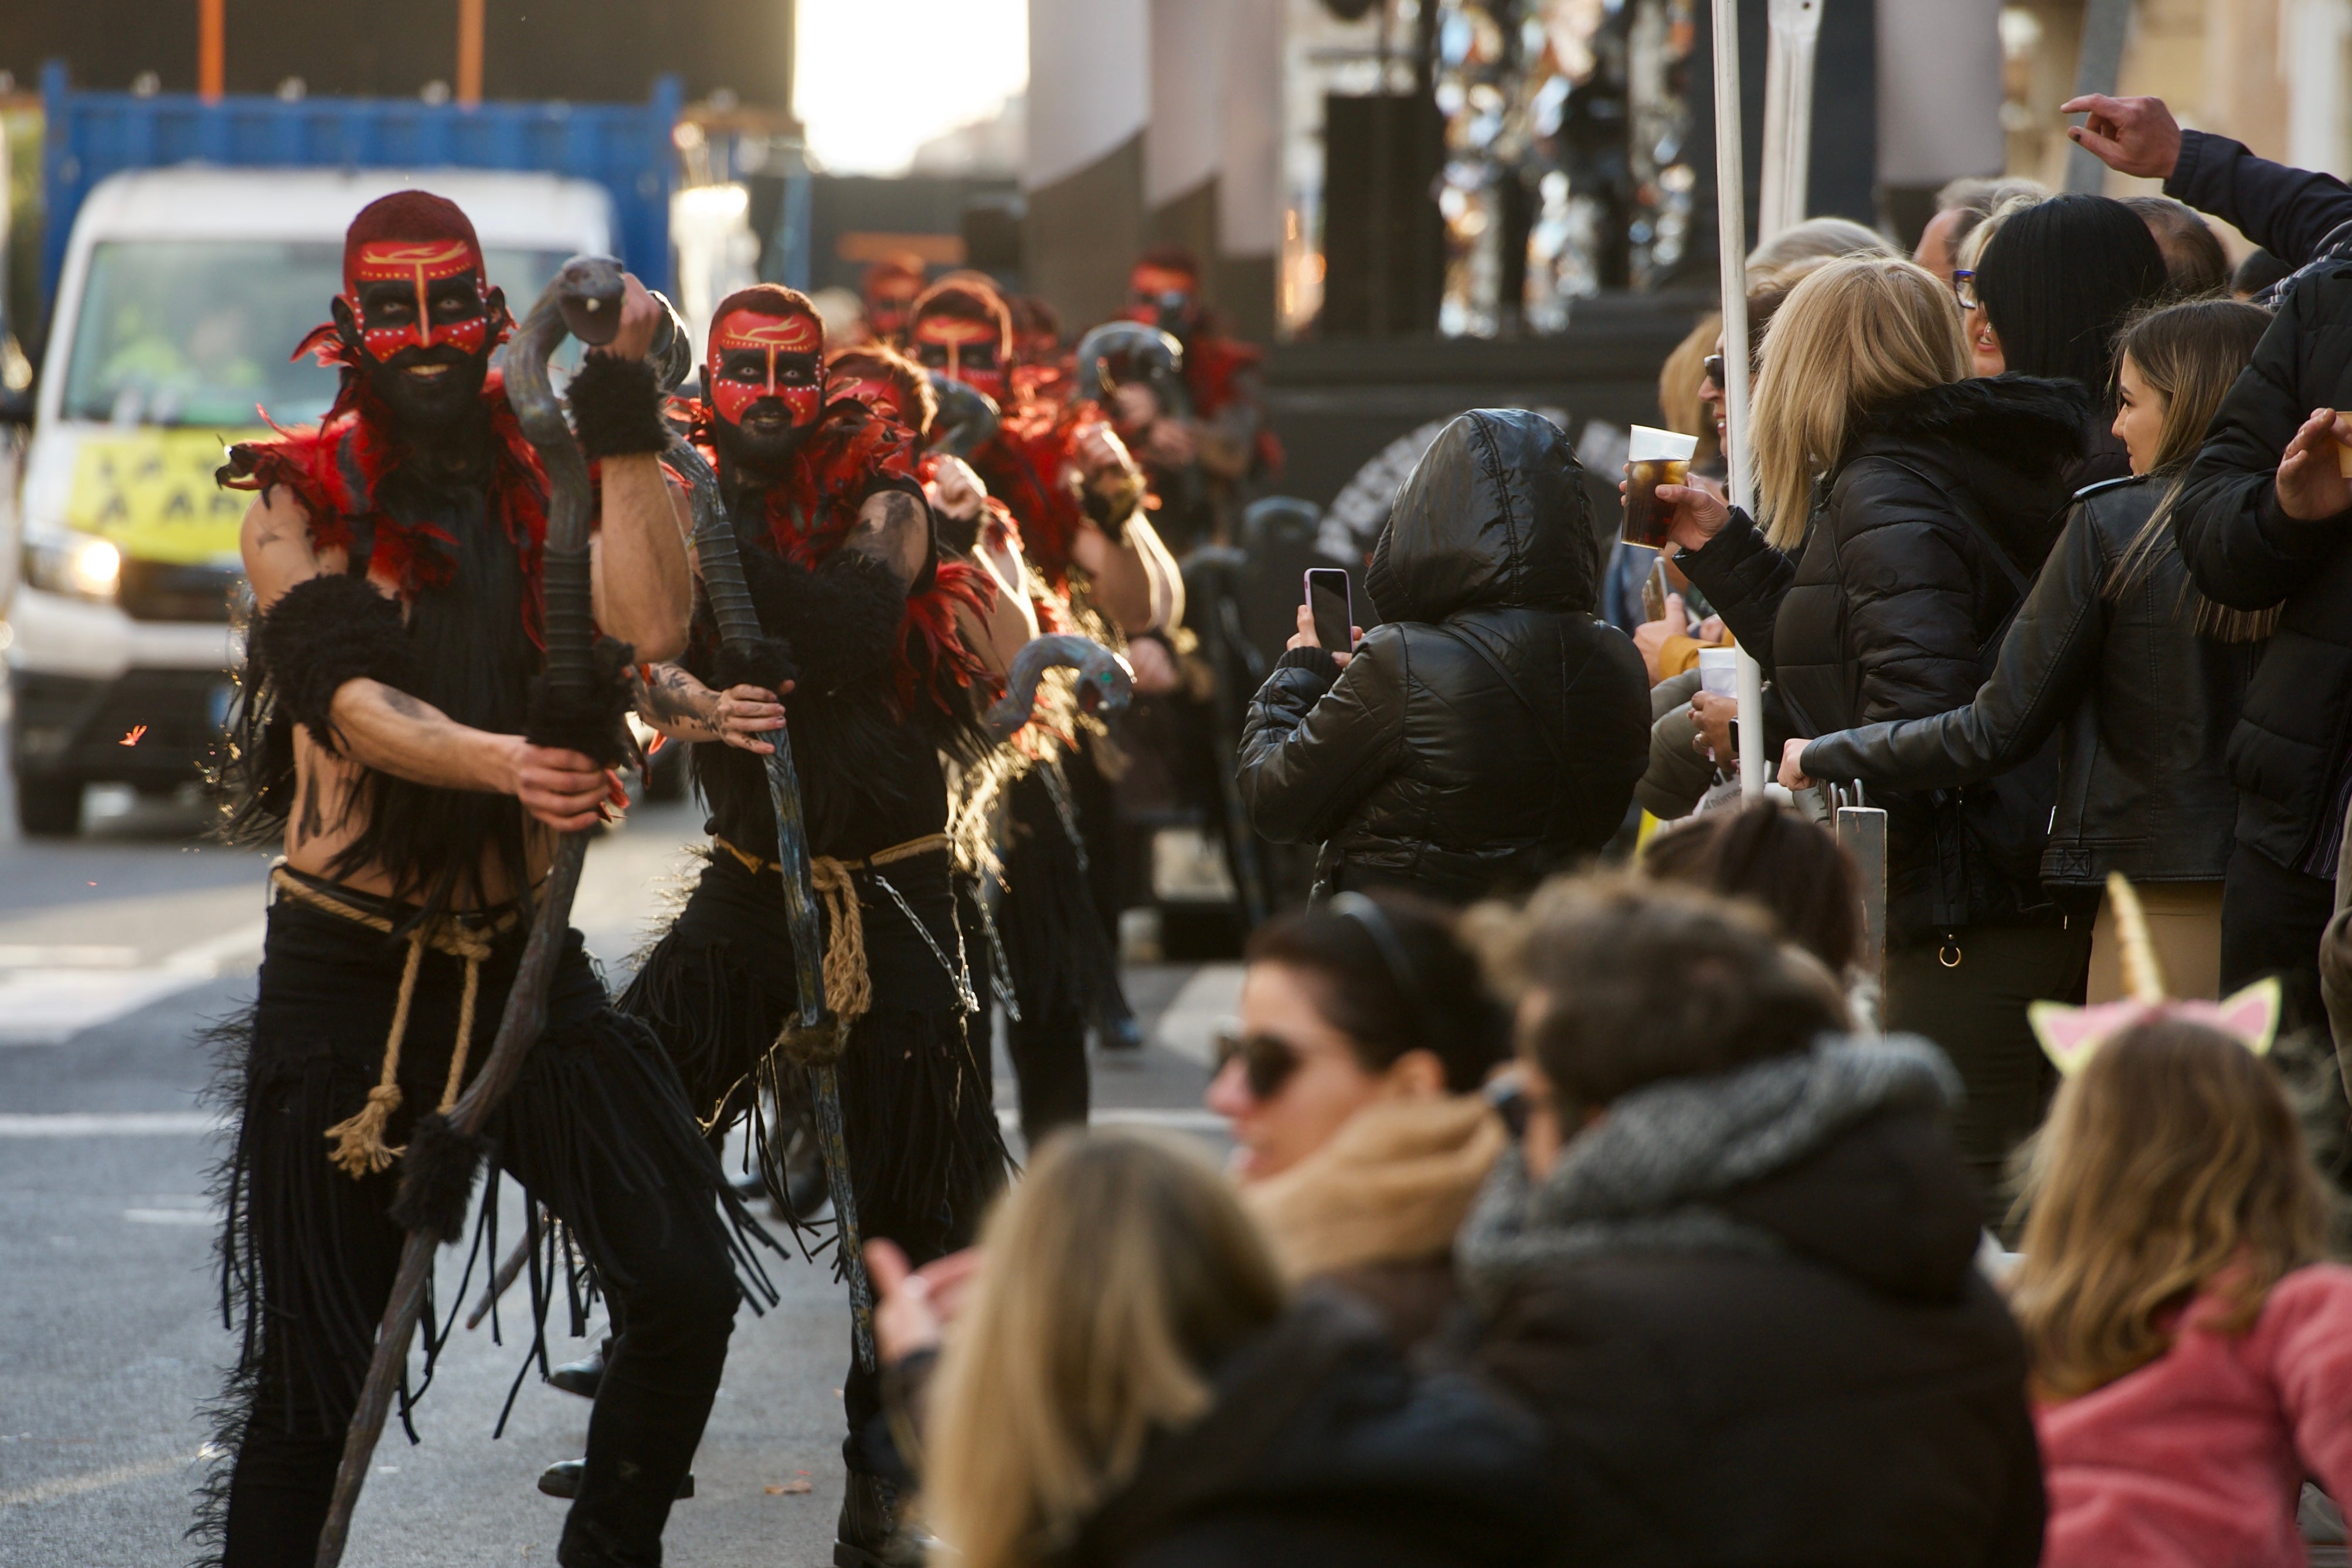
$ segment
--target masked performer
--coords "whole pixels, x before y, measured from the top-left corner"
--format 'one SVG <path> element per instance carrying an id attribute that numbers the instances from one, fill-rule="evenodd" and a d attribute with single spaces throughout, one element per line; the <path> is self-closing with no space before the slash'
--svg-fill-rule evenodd
<path id="1" fill-rule="evenodd" d="M 876 340 L 889 346 L 904 342 L 910 307 L 925 287 L 926 268 L 920 256 L 910 252 L 901 252 L 884 256 L 869 265 L 863 275 L 861 292 L 868 327 Z"/>
<path id="2" fill-rule="evenodd" d="M 231 769 L 233 824 L 275 829 L 282 840 L 257 1002 L 228 1090 L 241 1118 L 225 1172 L 224 1301 L 242 1335 L 224 1437 L 234 1461 L 215 1479 L 206 1521 L 231 1568 L 312 1562 L 343 1443 L 405 1236 L 393 1211 L 404 1163 L 436 1157 L 458 1136 L 440 1117 L 489 1051 L 557 834 L 594 823 L 614 783 L 600 758 L 524 740 L 525 703 L 541 664 L 541 570 L 549 485 L 488 361 L 513 324 L 466 216 L 446 200 L 411 191 L 370 204 L 349 229 L 333 319 L 303 345 L 343 371 L 341 392 L 323 423 L 234 449 L 223 483 L 257 493 L 241 541 L 257 609 Z M 546 1029 L 486 1130 L 498 1163 L 558 1218 L 628 1323 L 590 1421 L 585 1469 L 556 1554 L 567 1568 L 658 1562 L 661 1535 L 716 1392 L 749 1259 L 719 1207 L 743 1225 L 668 1063 L 647 1030 L 614 1014 L 576 933 L 569 933 L 548 997 Z M 602 523 L 593 546 L 593 608 L 602 631 L 656 657 L 683 643 L 691 585 L 677 507 L 647 443 L 604 450 Z M 586 358 L 575 392 L 658 423 L 647 350 L 660 308 L 631 278 L 619 336 Z"/>
<path id="3" fill-rule="evenodd" d="M 807 1091 L 796 1064 L 833 1043 L 857 1213 L 863 1228 L 927 1260 L 968 1244 L 1006 1168 L 984 1047 L 966 1028 L 974 1005 L 951 893 L 947 767 L 985 750 L 974 699 L 985 695 L 986 579 L 969 564 L 939 559 L 909 434 L 852 400 L 824 405 L 822 324 L 800 294 L 767 284 L 729 297 L 714 316 L 694 437 L 714 460 L 767 641 L 755 659 L 721 649 L 703 620 L 683 661 L 650 671 L 641 712 L 663 732 L 693 744 L 693 770 L 709 807 L 709 860 L 678 918 L 654 947 L 620 1005 L 651 1023 L 677 1061 L 704 1122 L 716 1128 L 748 1112 L 766 1087 L 790 1100 Z M 796 998 L 774 821 L 761 758 L 788 718 L 825 931 L 825 1006 L 846 1040 L 778 1040 Z M 851 1432 L 837 1563 L 877 1563 L 893 1548 L 897 1499 L 858 1440 L 880 1417 L 877 1377 L 853 1361 L 843 1393 Z"/>
<path id="4" fill-rule="evenodd" d="M 1181 350 L 1188 411 L 1162 407 L 1149 387 L 1138 383 L 1120 387 L 1117 394 L 1118 428 L 1143 460 L 1158 490 L 1172 501 L 1182 496 L 1186 517 L 1162 519 L 1181 549 L 1208 539 L 1234 539 L 1246 485 L 1281 467 L 1282 449 L 1265 422 L 1259 374 L 1263 350 L 1222 333 L 1202 300 L 1200 265 L 1189 248 L 1164 246 L 1147 252 L 1131 271 L 1127 318 L 1157 327 L 1175 339 Z"/>

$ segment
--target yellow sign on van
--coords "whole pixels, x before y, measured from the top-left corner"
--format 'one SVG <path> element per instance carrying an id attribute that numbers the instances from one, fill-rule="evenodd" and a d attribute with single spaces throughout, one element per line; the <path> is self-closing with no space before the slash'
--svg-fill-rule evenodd
<path id="1" fill-rule="evenodd" d="M 90 436 L 79 445 L 64 520 L 72 529 L 112 541 L 125 557 L 167 564 L 197 564 L 237 556 L 240 521 L 252 498 L 247 494 L 219 489 L 214 476 L 232 443 L 268 435 L 267 431 L 145 427 Z"/>

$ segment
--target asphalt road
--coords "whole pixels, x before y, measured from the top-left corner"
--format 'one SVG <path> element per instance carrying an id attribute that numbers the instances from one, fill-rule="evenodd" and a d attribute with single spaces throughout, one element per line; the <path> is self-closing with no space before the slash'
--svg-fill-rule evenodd
<path id="1" fill-rule="evenodd" d="M 62 843 L 19 841 L 0 777 L 0 1568 L 152 1568 L 179 1562 L 207 1431 L 195 1416 L 230 1354 L 210 1267 L 216 1218 L 206 1192 L 217 1133 L 199 1097 L 210 1071 L 204 1030 L 251 995 L 268 859 L 205 843 L 200 809 L 114 794 L 99 801 L 82 838 Z M 838 1388 L 848 1354 L 845 1305 L 838 1289 L 808 1264 L 776 1267 L 782 1303 L 761 1318 L 740 1317 L 725 1384 L 696 1464 L 698 1495 L 673 1513 L 667 1555 L 677 1564 L 827 1564 L 840 1491 Z M 528 1377 L 503 1440 L 489 1437 L 524 1352 L 510 1320 L 504 1345 L 482 1333 L 457 1336 L 419 1414 L 422 1447 L 390 1434 L 363 1498 L 347 1561 L 358 1568 L 551 1563 L 562 1507 L 531 1486 L 545 1463 L 581 1452 L 589 1405 Z M 1210 1022 L 1231 1009 L 1238 971 L 1221 967 L 1134 968 L 1129 990 L 1154 1043 L 1137 1058 L 1097 1061 L 1097 1118 L 1128 1114 L 1213 1135 L 1198 1108 Z M 698 821 L 683 806 L 642 809 L 592 849 L 575 916 L 593 949 L 616 974 L 677 876 Z M 1000 1051 L 999 1105 L 1014 1103 Z M 559 1337 L 550 1346 L 559 1360 L 585 1347 Z M 445 1296 L 459 1259 L 445 1253 Z"/>

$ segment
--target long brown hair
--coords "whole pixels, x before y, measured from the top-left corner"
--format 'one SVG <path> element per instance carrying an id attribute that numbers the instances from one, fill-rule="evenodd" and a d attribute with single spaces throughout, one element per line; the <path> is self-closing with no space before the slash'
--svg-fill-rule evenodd
<path id="1" fill-rule="evenodd" d="M 2161 499 L 2108 573 L 2102 597 L 2116 601 L 2150 572 L 2166 552 L 2177 553 L 2172 523 L 2183 484 L 2210 422 L 2273 319 L 2269 312 L 2247 302 L 2223 298 L 2188 300 L 2142 312 L 2126 323 L 2118 340 L 2117 374 L 2127 359 L 2146 386 L 2167 400 L 2151 477 L 2170 481 Z M 2251 612 L 2213 604 L 2191 586 L 2187 591 L 2195 599 L 2194 623 L 2198 633 L 2227 643 L 2267 641 L 2278 623 L 2280 607 Z"/>
<path id="2" fill-rule="evenodd" d="M 1164 1134 L 1117 1129 L 1064 1133 L 1048 1141 L 984 1228 L 984 1268 L 943 1355 L 937 1405 L 925 1437 L 927 1513 L 964 1568 L 1030 1568 L 1066 1546 L 1089 1512 L 1132 1477 L 1151 1435 L 1190 1425 L 1210 1407 L 1209 1368 L 1282 1312 L 1286 1291 L 1268 1245 L 1205 1155 Z"/>
<path id="3" fill-rule="evenodd" d="M 2028 1344 L 2038 1394 L 2065 1399 L 2095 1390 L 2163 1354 L 2171 1345 L 2174 1315 L 2201 1290 L 2214 1288 L 2225 1307 L 2215 1325 L 2231 1333 L 2250 1327 L 2279 1279 L 2323 1256 L 2331 1199 L 2310 1159 L 2295 1112 L 2272 1068 L 2235 1039 L 2201 1025 L 2166 1019 L 2141 1024 L 2105 1042 L 2061 1089 L 2032 1155 L 2022 1202 L 2032 1204 L 2010 1301 Z"/>
<path id="4" fill-rule="evenodd" d="M 1952 290 L 1921 267 L 1893 257 L 1847 257 L 1823 263 L 1797 284 L 1775 315 L 1766 339 L 1754 399 L 1754 446 L 1759 508 L 1771 544 L 1791 549 L 1808 525 L 1815 480 L 1837 463 L 1866 413 L 1914 392 L 1963 379 L 1969 371 L 1960 314 Z"/>

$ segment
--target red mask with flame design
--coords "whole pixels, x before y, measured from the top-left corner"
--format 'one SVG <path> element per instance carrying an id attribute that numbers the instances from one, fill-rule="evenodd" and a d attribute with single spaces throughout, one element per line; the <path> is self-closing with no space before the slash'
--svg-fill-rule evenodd
<path id="1" fill-rule="evenodd" d="M 815 316 L 795 310 L 774 314 L 763 309 L 740 308 L 724 313 L 713 326 L 708 346 L 707 372 L 710 404 L 719 418 L 739 427 L 753 406 L 771 398 L 782 404 L 793 427 L 813 424 L 824 402 L 823 328 Z"/>

